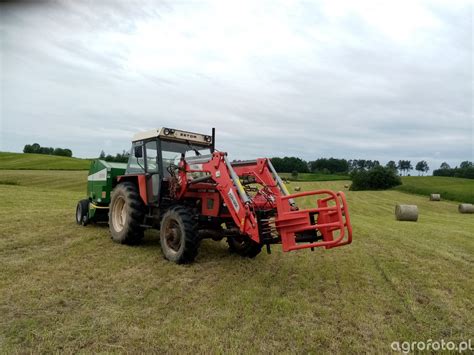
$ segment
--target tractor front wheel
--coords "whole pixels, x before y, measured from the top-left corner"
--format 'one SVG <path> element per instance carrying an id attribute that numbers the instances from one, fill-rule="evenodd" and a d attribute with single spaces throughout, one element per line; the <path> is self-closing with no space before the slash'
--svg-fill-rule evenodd
<path id="1" fill-rule="evenodd" d="M 76 209 L 76 223 L 80 225 L 86 226 L 87 225 L 89 221 L 88 216 L 89 204 L 89 200 L 87 199 L 83 199 L 78 202 Z"/>
<path id="2" fill-rule="evenodd" d="M 109 214 L 109 227 L 111 234 L 112 240 L 117 243 L 133 245 L 138 243 L 143 238 L 144 230 L 141 226 L 143 222 L 145 214 L 145 208 L 138 191 L 136 185 L 130 182 L 125 182 L 117 185 L 112 192 Z"/>
<path id="3" fill-rule="evenodd" d="M 193 261 L 197 255 L 200 242 L 200 238 L 197 229 L 197 221 L 191 209 L 181 206 L 173 206 L 163 216 L 161 223 L 160 234 L 160 241 L 163 254 L 167 260 L 180 264 L 189 263 Z"/>

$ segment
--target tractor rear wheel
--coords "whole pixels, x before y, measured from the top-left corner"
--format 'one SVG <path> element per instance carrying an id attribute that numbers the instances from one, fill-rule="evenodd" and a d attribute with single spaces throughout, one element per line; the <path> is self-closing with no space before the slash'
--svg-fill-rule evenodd
<path id="1" fill-rule="evenodd" d="M 173 206 L 163 216 L 161 221 L 160 238 L 161 247 L 165 258 L 178 264 L 191 263 L 197 255 L 200 242 L 197 228 L 198 224 L 194 214 L 191 209 L 181 206 Z"/>
<path id="2" fill-rule="evenodd" d="M 227 242 L 229 246 L 230 253 L 235 253 L 242 256 L 252 258 L 256 257 L 261 251 L 262 245 L 257 243 L 247 236 L 243 235 L 238 235 L 227 238 Z"/>
<path id="3" fill-rule="evenodd" d="M 112 240 L 117 243 L 133 245 L 138 243 L 143 238 L 144 230 L 141 226 L 143 222 L 145 214 L 145 207 L 142 201 L 137 188 L 136 185 L 130 182 L 125 182 L 117 185 L 112 192 L 109 214 L 109 227 Z"/>
<path id="4" fill-rule="evenodd" d="M 89 204 L 89 200 L 87 199 L 83 199 L 78 202 L 76 209 L 76 223 L 83 226 L 87 225 L 89 221 L 88 216 Z"/>

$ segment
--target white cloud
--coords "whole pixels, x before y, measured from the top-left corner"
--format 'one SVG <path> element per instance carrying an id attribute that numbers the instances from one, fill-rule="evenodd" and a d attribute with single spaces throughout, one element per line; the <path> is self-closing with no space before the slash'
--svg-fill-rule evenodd
<path id="1" fill-rule="evenodd" d="M 362 0 L 358 1 L 326 1 L 319 3 L 293 1 L 243 2 L 186 2 L 166 3 L 153 1 L 101 3 L 71 1 L 12 7 L 2 11 L 2 94 L 0 150 L 21 150 L 22 146 L 35 140 L 42 144 L 69 146 L 78 156 L 94 156 L 104 148 L 112 153 L 128 147 L 128 139 L 135 131 L 163 125 L 205 131 L 216 125 L 220 148 L 231 151 L 232 156 L 246 158 L 257 155 L 296 155 L 309 159 L 326 156 L 375 158 L 385 160 L 410 157 L 454 162 L 472 158 L 472 10 L 469 2 L 441 2 L 408 1 L 386 2 Z"/>

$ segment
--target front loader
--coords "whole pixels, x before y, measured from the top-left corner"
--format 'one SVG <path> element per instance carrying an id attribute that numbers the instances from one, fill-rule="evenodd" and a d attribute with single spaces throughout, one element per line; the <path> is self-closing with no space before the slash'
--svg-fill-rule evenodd
<path id="1" fill-rule="evenodd" d="M 204 237 L 218 241 L 225 238 L 231 251 L 247 257 L 255 257 L 265 246 L 270 254 L 271 244 L 281 244 L 284 252 L 307 248 L 323 247 L 327 249 L 348 244 L 352 242 L 352 230 L 346 200 L 343 192 L 324 190 L 309 191 L 290 194 L 268 158 L 245 161 L 230 162 L 226 153 L 215 150 L 215 129 L 210 136 L 168 128 L 162 128 L 136 134 L 133 139 L 128 165 L 111 164 L 100 160 L 92 162 L 88 187 L 88 198 L 79 202 L 76 211 L 76 222 L 84 225 L 90 222 L 108 221 L 109 227 L 113 241 L 124 244 L 135 244 L 140 242 L 146 229 L 153 228 L 160 230 L 160 242 L 165 258 L 176 263 L 191 263 L 197 255 L 200 242 Z M 300 199 L 310 200 L 313 207 L 302 209 L 295 203 Z"/>

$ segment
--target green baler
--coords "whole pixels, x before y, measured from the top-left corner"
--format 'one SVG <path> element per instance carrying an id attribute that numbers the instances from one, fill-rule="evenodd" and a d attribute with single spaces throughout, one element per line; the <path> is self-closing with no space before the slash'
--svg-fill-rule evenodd
<path id="1" fill-rule="evenodd" d="M 127 164 L 121 163 L 109 162 L 100 159 L 96 159 L 91 162 L 88 178 L 87 191 L 88 198 L 80 201 L 78 203 L 76 211 L 76 223 L 85 225 L 90 222 L 107 221 L 108 217 L 108 212 L 112 191 L 118 176 L 125 174 Z"/>

